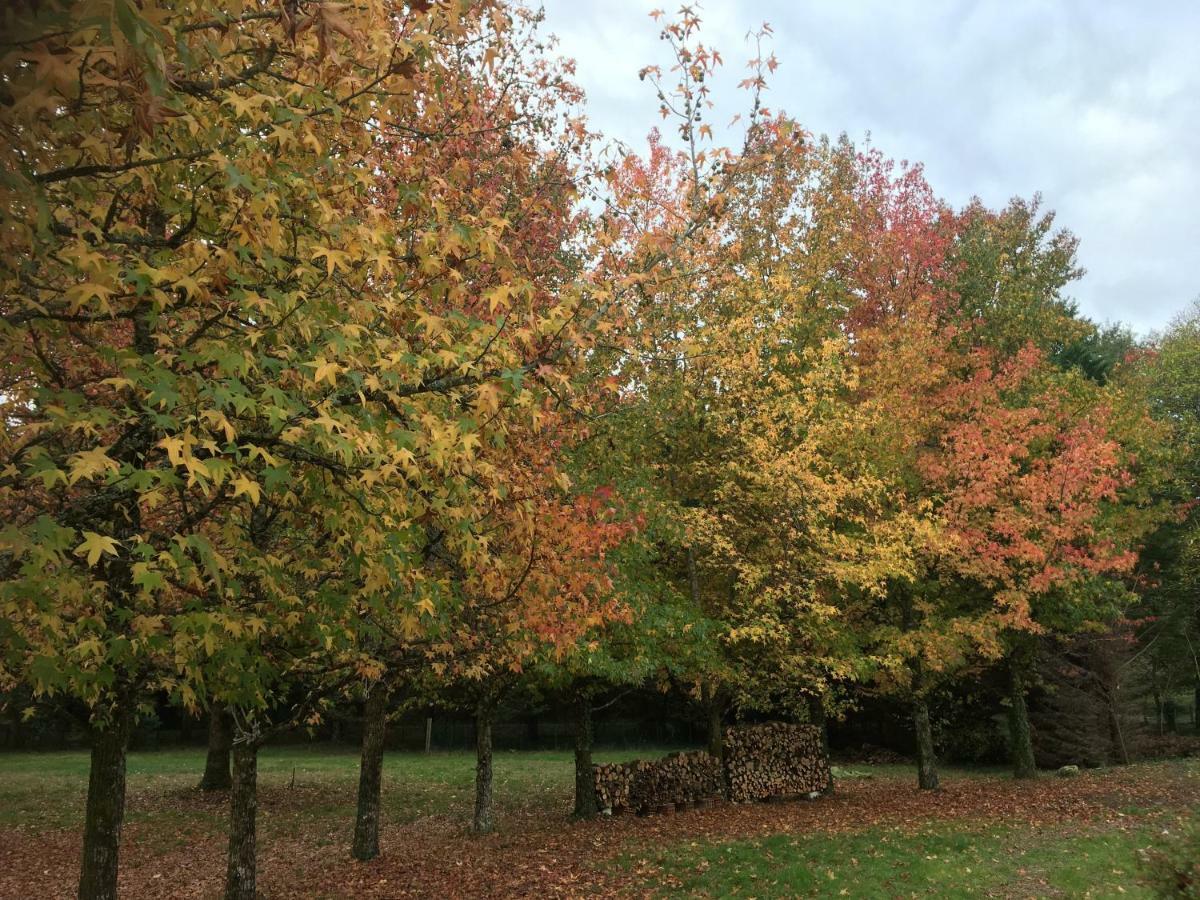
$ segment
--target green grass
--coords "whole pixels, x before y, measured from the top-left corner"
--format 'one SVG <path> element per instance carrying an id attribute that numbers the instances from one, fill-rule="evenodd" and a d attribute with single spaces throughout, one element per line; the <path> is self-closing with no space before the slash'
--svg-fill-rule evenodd
<path id="1" fill-rule="evenodd" d="M 357 751 L 286 746 L 264 748 L 259 757 L 259 787 L 264 813 L 263 830 L 293 827 L 297 820 L 338 822 L 353 814 L 359 762 Z M 89 758 L 85 751 L 0 754 L 0 825 L 17 825 L 41 829 L 73 827 L 80 822 L 86 794 Z M 472 752 L 410 753 L 385 755 L 383 801 L 388 822 L 403 823 L 435 814 L 469 818 L 473 796 L 475 758 Z M 216 799 L 198 808 L 190 801 L 186 817 L 175 799 L 197 797 L 196 787 L 204 766 L 204 752 L 199 748 L 129 753 L 128 762 L 128 821 L 176 826 L 185 817 L 199 828 L 224 828 L 225 807 Z M 519 808 L 566 809 L 573 790 L 573 757 L 570 751 L 515 752 L 497 751 L 494 757 L 494 789 L 500 828 L 505 814 Z M 660 748 L 637 751 L 598 751 L 594 758 L 599 762 L 660 755 L 668 750 Z"/>
<path id="2" fill-rule="evenodd" d="M 648 890 L 714 897 L 992 897 L 996 896 L 1147 897 L 1137 881 L 1136 851 L 1150 843 L 1169 810 L 1115 794 L 1112 809 L 1122 814 L 1119 825 L 1074 825 L 1039 828 L 965 823 L 956 827 L 926 819 L 903 829 L 878 826 L 844 834 L 782 833 L 713 843 L 687 840 L 656 845 L 628 844 L 619 860 L 602 863 L 639 870 Z M 344 844 L 353 818 L 358 770 L 356 751 L 301 747 L 266 747 L 259 761 L 260 832 L 264 838 L 303 832 L 317 845 Z M 205 761 L 202 749 L 135 752 L 129 755 L 127 820 L 138 827 L 138 844 L 151 855 L 181 849 L 199 837 L 220 837 L 226 826 L 226 795 L 203 795 L 196 787 Z M 18 826 L 33 832 L 80 827 L 88 777 L 88 754 L 77 752 L 0 754 L 0 826 Z M 385 756 L 384 827 L 434 817 L 465 827 L 473 806 L 474 755 L 466 752 L 390 753 Z M 496 752 L 494 785 L 498 830 L 513 833 L 529 826 L 531 813 L 541 824 L 566 821 L 573 790 L 573 757 L 569 751 Z M 1180 791 L 1178 779 L 1200 777 L 1200 762 L 1182 759 L 1123 771 L 1165 781 L 1163 791 Z M 878 780 L 886 798 L 888 784 L 914 778 L 909 767 L 854 765 L 844 767 L 843 775 Z M 946 769 L 943 780 L 1008 778 L 998 770 Z M 655 757 L 666 749 L 598 751 L 596 761 Z"/>
<path id="3" fill-rule="evenodd" d="M 715 897 L 843 897 L 866 898 L 921 897 L 950 898 L 1002 896 L 1120 897 L 1131 898 L 1152 896 L 1137 881 L 1136 851 L 1152 842 L 1149 828 L 1126 831 L 1094 828 L 1030 830 L 996 827 L 985 830 L 954 830 L 941 826 L 912 832 L 875 828 L 848 835 L 775 835 L 756 840 L 667 848 L 647 858 L 669 878 L 661 894 L 676 893 Z"/>

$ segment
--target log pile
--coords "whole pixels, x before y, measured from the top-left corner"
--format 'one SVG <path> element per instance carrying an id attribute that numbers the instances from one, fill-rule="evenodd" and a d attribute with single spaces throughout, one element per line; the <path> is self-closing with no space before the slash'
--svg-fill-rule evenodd
<path id="1" fill-rule="evenodd" d="M 762 725 L 730 727 L 725 731 L 724 763 L 704 751 L 674 753 L 655 761 L 640 760 L 594 765 L 595 786 L 599 808 L 612 812 L 666 813 L 708 804 L 711 800 L 723 797 L 738 801 L 796 798 L 824 791 L 831 785 L 831 772 L 817 726 L 770 723 Z"/>
<path id="2" fill-rule="evenodd" d="M 595 766 L 596 791 L 599 807 L 617 813 L 629 810 L 645 813 L 673 811 L 721 796 L 723 792 L 723 775 L 720 761 L 706 752 L 675 753 L 655 761 L 638 760 L 621 764 L 600 764 Z"/>
<path id="3" fill-rule="evenodd" d="M 593 770 L 598 807 L 602 810 L 608 810 L 612 812 L 621 812 L 631 809 L 631 789 L 637 766 L 650 764 L 637 760 L 627 763 L 609 763 L 595 764 Z"/>
<path id="4" fill-rule="evenodd" d="M 816 726 L 768 723 L 760 725 L 731 727 L 726 730 L 724 739 L 725 779 L 728 798 L 739 802 L 780 798 L 795 798 L 826 790 L 832 784 L 829 762 L 822 746 L 820 731 Z"/>

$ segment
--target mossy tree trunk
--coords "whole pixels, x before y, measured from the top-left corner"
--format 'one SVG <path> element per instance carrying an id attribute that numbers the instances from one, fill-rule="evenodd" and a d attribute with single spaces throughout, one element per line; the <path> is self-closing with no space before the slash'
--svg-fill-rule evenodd
<path id="1" fill-rule="evenodd" d="M 1026 675 L 1029 665 L 1029 658 L 1026 653 L 1019 651 L 1011 654 L 1008 661 L 1010 681 L 1009 709 L 1008 714 L 1012 760 L 1014 777 L 1020 779 L 1034 778 L 1037 773 L 1030 723 L 1026 698 Z"/>
<path id="2" fill-rule="evenodd" d="M 229 790 L 232 786 L 231 764 L 232 726 L 228 712 L 223 706 L 214 705 L 209 714 L 208 744 L 205 769 L 199 788 L 205 791 Z"/>
<path id="3" fill-rule="evenodd" d="M 939 780 L 928 702 L 924 695 L 918 694 L 913 700 L 912 706 L 913 718 L 917 749 L 918 785 L 922 790 L 933 790 L 938 788 Z"/>
<path id="4" fill-rule="evenodd" d="M 575 799 L 574 816 L 581 818 L 592 818 L 598 813 L 598 806 L 592 757 L 592 748 L 594 735 L 591 697 L 585 689 L 578 694 L 576 709 L 575 740 Z"/>
<path id="5" fill-rule="evenodd" d="M 719 759 L 723 759 L 724 747 L 723 722 L 725 705 L 724 698 L 720 685 L 701 684 L 701 699 L 706 713 L 706 739 L 707 749 L 710 754 Z"/>
<path id="6" fill-rule="evenodd" d="M 117 896 L 118 860 L 125 805 L 126 755 L 134 717 L 131 700 L 119 697 L 107 726 L 95 731 L 92 742 L 80 879 L 77 892 L 81 900 L 114 900 Z"/>
<path id="7" fill-rule="evenodd" d="M 813 696 L 808 699 L 809 722 L 818 728 L 820 737 L 822 752 L 828 757 L 830 751 L 828 729 L 828 717 L 823 697 L 819 696 Z"/>
<path id="8" fill-rule="evenodd" d="M 476 707 L 475 723 L 476 727 L 476 755 L 475 806 L 472 830 L 477 834 L 485 834 L 494 830 L 492 789 L 493 773 L 492 748 L 492 725 L 493 707 L 487 700 L 481 700 Z"/>
<path id="9" fill-rule="evenodd" d="M 257 802 L 257 763 L 258 743 L 251 741 L 237 741 L 233 747 L 233 784 L 230 796 L 230 817 L 226 880 L 224 896 L 225 900 L 256 900 L 256 824 Z"/>
<path id="10" fill-rule="evenodd" d="M 386 737 L 388 692 L 381 681 L 371 686 L 364 704 L 363 731 L 355 829 L 352 847 L 352 858 L 363 861 L 372 859 L 379 855 L 379 832 L 381 808 L 381 788 L 384 747 Z"/>

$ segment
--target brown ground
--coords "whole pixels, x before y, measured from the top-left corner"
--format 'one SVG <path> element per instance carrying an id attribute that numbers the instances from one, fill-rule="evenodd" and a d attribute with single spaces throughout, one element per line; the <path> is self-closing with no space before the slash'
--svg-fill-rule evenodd
<path id="1" fill-rule="evenodd" d="M 625 816 L 573 823 L 543 810 L 509 815 L 501 833 L 477 839 L 443 816 L 385 828 L 380 859 L 354 864 L 347 855 L 348 824 L 341 822 L 335 831 L 272 829 L 272 839 L 260 841 L 259 887 L 266 898 L 317 897 L 391 898 L 640 896 L 664 882 L 649 861 L 639 857 L 639 848 L 698 840 L 735 839 L 782 832 L 837 832 L 879 826 L 921 827 L 932 823 L 970 820 L 973 824 L 1074 825 L 1122 820 L 1130 807 L 1149 808 L 1195 804 L 1200 796 L 1200 776 L 1177 766 L 1139 766 L 1065 779 L 1048 776 L 1029 783 L 998 777 L 950 780 L 936 793 L 921 793 L 906 779 L 890 777 L 840 782 L 835 795 L 815 801 L 746 805 L 722 804 L 710 809 L 648 819 Z M 211 828 L 189 828 L 189 818 L 202 819 L 218 813 L 221 800 L 188 791 L 167 797 L 134 794 L 129 800 L 132 811 L 157 802 L 173 804 L 173 815 L 132 822 L 126 829 L 122 845 L 121 896 L 125 898 L 219 897 L 224 873 L 224 842 Z M 0 898 L 74 897 L 80 839 L 75 830 L 40 831 L 12 826 L 0 829 Z M 293 792 L 263 791 L 259 804 L 262 820 L 285 820 L 314 798 Z M 612 859 L 625 854 L 634 864 L 613 866 Z M 169 835 L 164 830 L 163 820 L 180 823 Z"/>

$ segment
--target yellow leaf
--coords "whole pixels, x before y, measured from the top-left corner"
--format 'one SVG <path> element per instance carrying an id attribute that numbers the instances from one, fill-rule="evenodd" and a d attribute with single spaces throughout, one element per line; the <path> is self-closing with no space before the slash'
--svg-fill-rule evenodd
<path id="1" fill-rule="evenodd" d="M 233 484 L 233 496 L 236 497 L 243 494 L 249 496 L 252 504 L 256 505 L 259 503 L 261 495 L 261 488 L 259 484 L 246 476 L 242 475 L 234 479 Z"/>
<path id="2" fill-rule="evenodd" d="M 75 550 L 75 555 L 80 556 L 86 555 L 88 566 L 95 566 L 102 554 L 106 553 L 113 556 L 117 555 L 118 542 L 114 538 L 89 531 L 83 531 L 84 541 Z"/>
<path id="3" fill-rule="evenodd" d="M 179 466 L 184 464 L 184 451 L 186 446 L 184 439 L 177 437 L 165 437 L 158 442 L 157 446 L 163 448 L 167 452 L 169 463 L 173 466 Z"/>
<path id="4" fill-rule="evenodd" d="M 340 251 L 330 247 L 318 247 L 313 253 L 311 258 L 315 261 L 319 257 L 324 256 L 326 261 L 327 274 L 332 275 L 336 267 L 344 269 L 348 268 L 347 261 L 350 255 L 344 251 Z"/>
<path id="5" fill-rule="evenodd" d="M 105 447 L 98 447 L 91 450 L 78 452 L 71 457 L 70 466 L 69 483 L 74 484 L 83 479 L 93 477 L 109 471 L 117 471 L 119 467 L 116 462 L 107 456 Z"/>
<path id="6" fill-rule="evenodd" d="M 323 380 L 327 380 L 332 384 L 336 384 L 336 376 L 341 372 L 341 366 L 335 362 L 327 362 L 322 359 L 320 359 L 311 365 L 315 366 L 314 383 L 319 383 Z"/>

